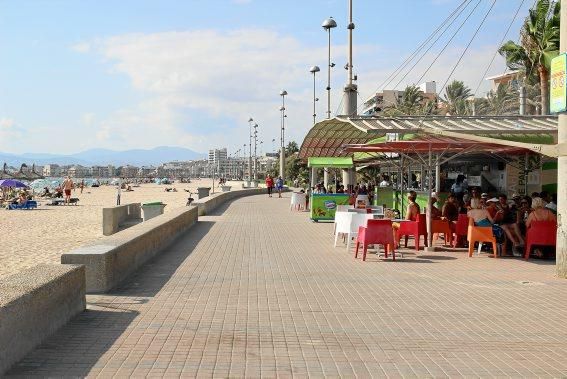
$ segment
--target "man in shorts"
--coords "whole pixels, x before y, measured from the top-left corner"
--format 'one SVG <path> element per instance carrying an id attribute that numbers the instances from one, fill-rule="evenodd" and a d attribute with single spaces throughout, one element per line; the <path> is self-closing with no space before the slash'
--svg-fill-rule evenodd
<path id="1" fill-rule="evenodd" d="M 65 204 L 69 204 L 70 202 L 71 195 L 71 191 L 74 187 L 74 184 L 72 180 L 69 176 L 66 176 L 64 181 L 63 181 L 62 185 L 64 192 L 64 200 Z"/>

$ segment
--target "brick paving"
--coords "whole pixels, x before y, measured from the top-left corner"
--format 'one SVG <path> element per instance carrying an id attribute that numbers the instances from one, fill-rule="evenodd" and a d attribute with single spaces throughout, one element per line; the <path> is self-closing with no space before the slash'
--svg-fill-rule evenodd
<path id="1" fill-rule="evenodd" d="M 564 322 L 567 309 L 567 281 L 555 279 L 553 262 L 489 258 L 485 255 L 468 259 L 463 251 L 408 254 L 394 263 L 370 254 L 366 263 L 356 259 L 342 247 L 333 248 L 332 225 L 308 222 L 307 213 L 289 212 L 289 200 L 255 196 L 237 200 L 213 216 L 202 217 L 194 229 L 159 258 L 147 265 L 119 288 L 106 295 L 88 296 L 88 311 L 79 316 L 12 368 L 8 375 L 47 376 L 261 377 L 354 377 L 494 377 L 567 377 L 567 329 Z"/>

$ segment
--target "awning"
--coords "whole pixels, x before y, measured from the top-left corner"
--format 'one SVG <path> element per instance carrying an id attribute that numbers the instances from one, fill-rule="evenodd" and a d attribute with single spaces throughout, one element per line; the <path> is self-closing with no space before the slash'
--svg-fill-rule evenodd
<path id="1" fill-rule="evenodd" d="M 308 160 L 308 167 L 323 168 L 351 168 L 354 166 L 352 157 L 309 157 Z"/>

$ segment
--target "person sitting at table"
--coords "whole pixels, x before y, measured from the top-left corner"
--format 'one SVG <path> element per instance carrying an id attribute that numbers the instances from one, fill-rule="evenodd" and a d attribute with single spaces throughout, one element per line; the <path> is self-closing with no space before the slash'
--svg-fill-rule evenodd
<path id="1" fill-rule="evenodd" d="M 468 217 L 473 219 L 475 226 L 486 227 L 491 226 L 494 237 L 498 240 L 501 240 L 504 234 L 502 228 L 497 225 L 494 225 L 494 221 L 492 217 L 487 209 L 482 208 L 482 203 L 480 199 L 476 198 L 471 198 L 471 209 L 467 212 Z"/>
<path id="2" fill-rule="evenodd" d="M 524 245 L 524 241 L 519 227 L 516 221 L 516 213 L 515 206 L 511 207 L 508 203 L 507 196 L 504 194 L 500 194 L 496 206 L 498 209 L 497 216 L 498 214 L 498 222 L 506 234 L 508 238 L 512 243 L 512 252 L 514 256 L 522 256 L 522 248 Z"/>
<path id="3" fill-rule="evenodd" d="M 437 220 L 441 219 L 442 215 L 442 213 L 436 206 L 437 200 L 438 202 L 437 196 L 435 192 L 433 192 L 431 196 L 430 202 L 431 214 L 431 219 L 433 220 Z"/>
<path id="4" fill-rule="evenodd" d="M 545 207 L 545 201 L 540 197 L 534 197 L 531 204 L 532 210 L 529 214 L 525 222 L 526 228 L 526 233 L 533 221 L 552 221 L 556 223 L 557 219 L 554 213 L 549 209 Z M 540 248 L 535 248 L 533 252 L 534 255 L 539 258 L 542 258 L 544 254 Z"/>
<path id="5" fill-rule="evenodd" d="M 406 209 L 405 220 L 413 221 L 417 221 L 420 213 L 420 206 L 416 203 L 417 195 L 416 191 L 409 191 L 407 197 L 409 203 Z M 392 225 L 394 236 L 395 241 L 397 237 L 397 231 L 400 226 L 400 222 L 393 222 Z"/>
<path id="6" fill-rule="evenodd" d="M 345 193 L 344 185 L 341 185 L 337 187 L 336 193 Z"/>
<path id="7" fill-rule="evenodd" d="M 442 208 L 442 217 L 446 218 L 448 220 L 452 223 L 458 221 L 459 209 L 456 203 L 456 197 L 454 194 L 450 194 L 444 204 Z"/>
<path id="8" fill-rule="evenodd" d="M 529 214 L 525 222 L 526 228 L 529 228 L 533 221 L 556 221 L 556 217 L 550 209 L 545 208 L 545 204 L 542 198 L 538 197 L 534 197 L 532 200 L 532 210 Z"/>

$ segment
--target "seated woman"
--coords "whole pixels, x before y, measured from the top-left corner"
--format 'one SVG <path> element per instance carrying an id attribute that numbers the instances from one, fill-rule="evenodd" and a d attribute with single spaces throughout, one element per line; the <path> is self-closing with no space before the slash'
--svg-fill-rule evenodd
<path id="1" fill-rule="evenodd" d="M 487 210 L 482 208 L 482 204 L 480 199 L 476 198 L 472 198 L 470 203 L 471 209 L 467 213 L 468 217 L 473 219 L 475 226 L 486 227 L 491 226 L 494 237 L 498 240 L 501 240 L 504 234 L 503 229 L 496 225 L 493 225 L 494 221 L 491 215 Z"/>
<path id="2" fill-rule="evenodd" d="M 516 222 L 516 210 L 508 204 L 507 196 L 504 194 L 499 195 L 497 207 L 498 207 L 499 223 L 509 239 L 512 243 L 512 251 L 514 256 L 522 256 L 522 246 L 524 245 L 524 241 L 518 225 Z"/>
<path id="3" fill-rule="evenodd" d="M 420 206 L 416 203 L 417 195 L 416 191 L 410 191 L 407 196 L 409 203 L 406 209 L 405 220 L 417 221 L 420 213 Z M 397 231 L 400 226 L 400 222 L 392 222 L 392 226 L 394 234 L 394 240 L 398 239 L 397 238 Z"/>
<path id="4" fill-rule="evenodd" d="M 444 217 L 450 221 L 452 223 L 457 221 L 458 219 L 459 212 L 459 208 L 456 203 L 456 199 L 455 195 L 451 194 L 450 194 L 442 208 L 442 217 Z"/>
<path id="5" fill-rule="evenodd" d="M 529 228 L 533 221 L 556 221 L 556 217 L 550 209 L 546 208 L 543 199 L 539 197 L 534 197 L 532 200 L 532 212 L 528 216 L 525 222 L 526 228 Z"/>
<path id="6" fill-rule="evenodd" d="M 437 208 L 435 204 L 437 203 L 438 199 L 437 200 L 437 196 L 434 192 L 430 200 L 431 214 L 431 219 L 434 220 L 440 220 L 442 216 L 442 212 Z"/>

